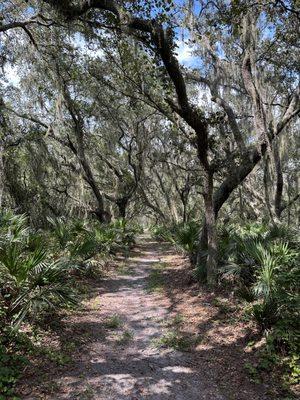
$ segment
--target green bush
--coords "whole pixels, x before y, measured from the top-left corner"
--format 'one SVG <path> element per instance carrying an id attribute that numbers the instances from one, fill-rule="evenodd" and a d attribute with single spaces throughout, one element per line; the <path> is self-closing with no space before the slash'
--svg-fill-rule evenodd
<path id="1" fill-rule="evenodd" d="M 54 242 L 54 251 L 58 252 L 63 252 L 66 257 L 70 258 L 81 265 L 99 253 L 104 256 L 115 253 L 120 250 L 127 250 L 134 245 L 136 235 L 140 230 L 139 226 L 129 224 L 127 220 L 121 219 L 117 220 L 109 224 L 100 224 L 96 221 L 88 223 L 78 220 L 67 221 L 61 218 L 56 219 L 48 219 L 50 226 L 50 236 Z"/>
<path id="2" fill-rule="evenodd" d="M 64 249 L 69 241 L 72 240 L 76 233 L 76 230 L 74 231 L 72 226 L 69 225 L 64 218 L 60 217 L 61 218 L 52 218 L 48 217 L 47 219 L 52 229 L 51 228 L 51 233 L 59 246 L 62 249 Z"/>
<path id="3" fill-rule="evenodd" d="M 13 398 L 14 394 L 14 387 L 21 374 L 22 367 L 27 364 L 27 359 L 20 355 L 13 352 L 9 351 L 7 342 L 3 344 L 0 339 L 0 399 Z"/>
<path id="4" fill-rule="evenodd" d="M 155 238 L 157 240 L 168 241 L 172 241 L 172 237 L 171 228 L 164 226 L 156 225 L 150 228 L 153 238 Z"/>
<path id="5" fill-rule="evenodd" d="M 296 233 L 284 226 L 268 228 L 266 225 L 250 224 L 243 227 L 230 226 L 227 230 L 223 230 L 221 235 L 222 263 L 223 276 L 232 276 L 239 289 L 239 293 L 243 293 L 246 300 L 253 301 L 252 314 L 258 325 L 262 331 L 272 331 L 272 335 L 279 338 L 279 334 L 286 339 L 277 341 L 278 346 L 295 351 L 295 340 L 298 325 L 300 300 L 299 293 L 300 271 L 299 265 L 300 258 L 299 241 Z"/>
<path id="6" fill-rule="evenodd" d="M 36 240 L 36 236 L 32 240 L 32 234 L 27 224 L 27 220 L 23 215 L 17 216 L 10 216 L 6 215 L 2 220 L 1 229 L 0 236 L 0 282 L 1 286 L 0 297 L 0 302 L 6 323 L 10 324 L 17 325 L 26 318 L 33 317 L 46 309 L 59 307 L 74 303 L 75 299 L 71 286 L 68 282 L 67 278 L 74 267 L 64 259 L 51 260 L 51 256 L 40 240 Z"/>
<path id="7" fill-rule="evenodd" d="M 127 249 L 134 244 L 134 238 L 139 228 L 131 225 L 123 219 L 108 225 L 102 225 L 96 222 L 88 224 L 80 220 L 65 220 L 64 218 L 48 219 L 49 227 L 48 231 L 36 231 L 30 228 L 26 215 L 16 215 L 9 211 L 0 213 L 0 393 L 7 397 L 13 397 L 13 388 L 22 368 L 22 358 L 19 354 L 17 341 L 18 329 L 22 322 L 33 324 L 48 312 L 62 308 L 76 305 L 79 297 L 74 289 L 75 271 L 89 271 L 91 258 L 98 254 L 102 257 L 122 249 Z M 26 351 L 25 347 L 21 353 Z"/>
<path id="8" fill-rule="evenodd" d="M 157 226 L 152 228 L 152 234 L 156 239 L 161 240 L 168 241 L 175 245 L 180 251 L 182 251 L 188 255 L 193 265 L 194 264 L 198 243 L 199 236 L 200 226 L 197 222 L 193 221 L 189 221 L 188 223 L 182 224 L 173 225 L 169 227 L 161 226 Z"/>

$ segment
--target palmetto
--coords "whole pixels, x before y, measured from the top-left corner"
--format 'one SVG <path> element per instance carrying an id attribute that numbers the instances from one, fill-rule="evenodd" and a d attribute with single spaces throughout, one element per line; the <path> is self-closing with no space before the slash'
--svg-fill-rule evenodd
<path id="1" fill-rule="evenodd" d="M 47 253 L 47 249 L 39 245 L 33 250 L 28 246 L 30 242 L 30 231 L 26 225 L 26 217 L 20 216 L 7 217 L 5 222 L 1 220 L 0 253 L 0 280 L 2 285 L 1 294 L 5 301 L 7 318 L 8 322 L 14 325 L 19 323 L 26 317 L 34 317 L 37 313 L 46 308 L 53 308 L 62 306 L 75 301 L 72 291 L 67 282 L 66 277 L 72 268 L 69 262 L 65 260 L 60 260 L 50 261 Z"/>
<path id="2" fill-rule="evenodd" d="M 295 320 L 296 308 L 292 305 L 299 302 L 297 286 L 299 281 L 299 251 L 295 245 L 297 241 L 295 235 L 291 231 L 284 227 L 278 227 L 275 229 L 268 229 L 263 226 L 255 226 L 255 230 L 250 226 L 245 229 L 235 230 L 232 229 L 229 235 L 230 239 L 226 241 L 227 254 L 224 250 L 224 259 L 228 260 L 226 265 L 222 269 L 225 275 L 233 275 L 240 285 L 241 292 L 247 296 L 247 300 L 256 302 L 253 306 L 253 315 L 260 326 L 264 329 L 268 329 L 283 318 L 290 321 Z"/>

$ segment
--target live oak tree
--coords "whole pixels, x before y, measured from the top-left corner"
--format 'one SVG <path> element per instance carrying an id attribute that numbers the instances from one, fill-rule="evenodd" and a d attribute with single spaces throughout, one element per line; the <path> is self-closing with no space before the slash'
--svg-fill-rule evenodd
<path id="1" fill-rule="evenodd" d="M 195 182 L 203 198 L 204 212 L 204 222 L 199 242 L 198 263 L 207 248 L 207 278 L 209 283 L 215 283 L 217 266 L 217 238 L 216 223 L 229 198 L 234 198 L 236 189 L 247 191 L 246 179 L 260 161 L 272 158 L 276 172 L 276 187 L 274 199 L 274 208 L 278 219 L 282 210 L 282 190 L 283 186 L 281 158 L 278 150 L 280 135 L 288 133 L 288 128 L 299 112 L 299 88 L 297 78 L 297 51 L 294 32 L 298 25 L 299 15 L 295 9 L 279 2 L 266 1 L 256 5 L 241 1 L 229 3 L 223 1 L 209 2 L 188 1 L 179 6 L 168 1 L 138 2 L 115 1 L 111 0 L 67 1 L 46 0 L 42 2 L 30 2 L 31 8 L 22 5 L 25 16 L 14 9 L 8 13 L 9 17 L 2 23 L 0 31 L 7 32 L 13 29 L 22 30 L 25 38 L 43 54 L 45 48 L 39 45 L 39 32 L 53 29 L 72 34 L 82 32 L 110 54 L 112 64 L 103 76 L 95 67 L 92 72 L 95 79 L 102 77 L 103 84 L 113 90 L 114 86 L 132 101 L 143 101 L 162 115 L 171 124 L 176 125 L 182 138 L 188 139 L 190 147 L 194 149 L 199 163 L 194 169 L 199 174 L 186 175 L 184 185 L 179 185 L 178 171 L 184 166 L 174 168 L 169 161 L 166 165 L 166 176 L 172 180 L 176 179 L 175 189 L 185 208 L 188 194 Z M 126 145 L 123 149 L 127 156 L 129 169 L 131 174 L 129 188 L 119 185 L 120 196 L 106 194 L 98 188 L 83 141 L 87 109 L 81 109 L 54 62 L 50 69 L 55 72 L 65 112 L 69 114 L 68 124 L 75 135 L 76 144 L 67 140 L 67 145 L 73 152 L 97 200 L 100 219 L 104 220 L 103 196 L 112 202 L 125 201 L 129 194 L 139 193 L 145 204 L 159 214 L 159 204 L 152 203 L 154 198 L 143 183 L 147 181 L 142 165 L 137 156 L 140 150 L 136 150 L 134 164 L 130 158 L 130 146 Z M 198 63 L 189 68 L 180 65 L 176 53 L 176 43 L 180 26 L 190 42 Z M 145 53 L 145 65 L 139 64 L 140 71 L 135 71 L 128 59 L 124 64 L 121 56 L 116 62 L 115 52 L 120 51 L 118 41 L 126 43 L 128 55 L 135 52 L 137 63 Z M 125 180 L 123 171 L 107 155 L 100 153 L 103 162 L 121 183 Z M 162 190 L 169 209 L 174 209 L 164 178 L 156 174 L 157 190 Z M 115 75 L 112 83 L 108 78 L 113 68 L 119 69 L 124 81 L 124 87 L 120 87 Z M 208 100 L 199 104 L 197 92 L 198 86 L 210 96 Z M 57 57 L 68 50 L 68 46 L 54 44 Z M 278 50 L 284 54 L 285 62 L 278 58 Z M 287 53 L 289 46 L 295 46 L 291 56 Z M 71 87 L 78 77 L 74 76 L 71 80 Z M 120 210 L 121 216 L 125 214 L 123 205 Z M 279 18 L 283 18 L 283 24 L 277 24 Z M 292 198 L 285 205 L 294 203 Z M 299 198 L 296 192 L 293 198 Z M 50 126 L 47 121 L 45 129 Z"/>
<path id="2" fill-rule="evenodd" d="M 203 195 L 205 208 L 205 222 L 202 234 L 202 243 L 207 242 L 208 255 L 207 260 L 207 275 L 209 283 L 214 283 L 217 266 L 217 254 L 216 221 L 219 211 L 234 189 L 238 187 L 261 159 L 288 123 L 299 111 L 299 88 L 296 88 L 280 117 L 269 119 L 270 107 L 266 106 L 268 100 L 265 96 L 267 81 L 260 72 L 264 59 L 257 44 L 264 41 L 264 37 L 259 37 L 258 26 L 262 14 L 267 11 L 260 7 L 246 8 L 247 3 L 242 3 L 239 12 L 232 10 L 241 19 L 238 23 L 241 32 L 233 45 L 239 46 L 242 51 L 237 56 L 238 80 L 242 81 L 243 89 L 250 101 L 253 120 L 253 133 L 250 145 L 246 142 L 247 138 L 243 137 L 233 109 L 220 92 L 220 86 L 223 77 L 222 70 L 222 63 L 209 38 L 204 38 L 205 50 L 210 53 L 214 75 L 214 79 L 209 81 L 200 74 L 197 79 L 207 84 L 217 105 L 221 107 L 226 115 L 235 144 L 239 160 L 234 160 L 225 178 L 218 188 L 214 191 L 214 176 L 227 159 L 219 160 L 210 156 L 211 139 L 210 134 L 210 125 L 215 121 L 215 115 L 207 116 L 204 109 L 194 104 L 189 96 L 184 72 L 180 66 L 175 55 L 174 30 L 171 23 L 166 25 L 158 19 L 152 19 L 139 16 L 139 11 L 133 12 L 127 10 L 125 5 L 112 1 L 85 1 L 75 4 L 67 1 L 59 2 L 52 0 L 45 1 L 58 10 L 68 21 L 83 20 L 91 13 L 90 23 L 98 27 L 105 24 L 110 24 L 111 29 L 119 29 L 126 34 L 133 35 L 154 51 L 173 85 L 175 97 L 169 96 L 164 99 L 174 113 L 178 114 L 192 130 L 194 135 L 191 139 L 195 144 L 199 161 L 203 169 L 204 181 Z M 226 6 L 221 1 L 215 10 L 216 16 L 216 23 L 227 27 L 231 25 L 230 21 L 223 21 L 219 22 L 221 9 Z M 201 35 L 201 30 L 197 32 L 201 22 L 201 16 L 198 21 L 194 14 L 194 26 L 192 36 Z M 208 6 L 208 14 L 212 14 L 213 10 Z M 226 49 L 221 45 L 220 53 Z"/>
<path id="3" fill-rule="evenodd" d="M 153 123 L 149 119 L 153 114 L 153 110 L 137 107 L 131 112 L 127 109 L 133 106 L 121 98 L 114 97 L 110 88 L 104 85 L 101 79 L 95 79 L 91 61 L 87 59 L 83 66 L 73 60 L 80 55 L 74 46 L 62 42 L 58 43 L 59 38 L 56 31 L 55 45 L 61 49 L 68 48 L 68 53 L 58 59 L 52 48 L 45 47 L 41 58 L 39 53 L 28 55 L 28 65 L 22 56 L 23 73 L 28 75 L 23 87 L 27 93 L 27 99 L 22 97 L 10 104 L 2 104 L 5 111 L 23 124 L 29 124 L 30 128 L 40 130 L 40 139 L 60 153 L 62 152 L 63 160 L 58 160 L 58 165 L 63 165 L 74 180 L 83 178 L 93 194 L 97 207 L 87 207 L 88 211 L 95 214 L 102 223 L 108 220 L 113 209 L 109 210 L 111 201 L 117 205 L 119 217 L 125 217 L 128 205 L 137 190 L 142 173 L 143 161 L 146 157 L 147 142 L 144 138 Z M 62 195 L 79 202 L 74 187 L 71 191 L 68 184 L 55 188 Z M 83 84 L 79 77 L 84 78 L 88 69 L 88 78 Z M 17 200 L 19 210 L 27 211 Z M 105 61 L 101 64 L 105 71 Z M 40 38 L 39 46 L 43 46 Z M 47 73 L 41 74 L 44 69 Z"/>

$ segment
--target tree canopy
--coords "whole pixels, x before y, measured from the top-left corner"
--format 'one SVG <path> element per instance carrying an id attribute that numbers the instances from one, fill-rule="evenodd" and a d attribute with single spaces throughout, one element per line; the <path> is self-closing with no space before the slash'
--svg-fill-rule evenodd
<path id="1" fill-rule="evenodd" d="M 299 49 L 300 4 L 298 0 L 213 0 L 1 0 L 0 8 L 0 335 L 3 321 L 15 330 L 25 321 L 31 323 L 43 310 L 62 306 L 73 307 L 77 300 L 72 287 L 74 275 L 93 270 L 93 257 L 108 257 L 122 251 L 128 254 L 136 236 L 144 229 L 157 239 L 169 241 L 186 256 L 186 275 L 211 287 L 234 288 L 235 293 L 251 304 L 251 316 L 257 322 L 260 332 L 272 332 L 272 346 L 290 354 L 296 353 L 296 306 L 299 301 L 299 242 L 296 232 L 300 222 L 299 193 L 299 116 L 300 110 Z M 3 351 L 0 338 L 0 358 Z"/>
<path id="2" fill-rule="evenodd" d="M 64 1 L 47 0 L 38 1 L 1 2 L 1 54 L 3 74 L 1 96 L 2 196 L 4 205 L 14 204 L 20 211 L 29 213 L 40 225 L 48 214 L 74 213 L 80 215 L 94 214 L 103 223 L 117 215 L 135 217 L 148 214 L 149 220 L 185 221 L 189 218 L 203 219 L 203 228 L 199 243 L 199 253 L 207 247 L 208 279 L 214 282 L 217 265 L 217 219 L 234 218 L 237 203 L 244 218 L 268 217 L 274 224 L 293 210 L 299 196 L 297 177 L 297 116 L 299 112 L 298 47 L 299 13 L 296 2 L 263 1 L 258 4 L 239 1 L 230 2 L 180 1 Z M 180 62 L 181 47 L 190 49 L 189 62 Z M 9 73 L 16 77 L 12 81 L 6 80 Z"/>

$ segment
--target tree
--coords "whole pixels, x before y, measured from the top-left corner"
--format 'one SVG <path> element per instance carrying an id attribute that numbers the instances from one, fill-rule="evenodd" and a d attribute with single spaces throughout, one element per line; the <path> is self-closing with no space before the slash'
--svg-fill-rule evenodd
<path id="1" fill-rule="evenodd" d="M 180 13 L 176 20 L 170 2 L 118 2 L 111 0 L 97 0 L 80 2 L 45 0 L 41 8 L 37 8 L 37 3 L 32 2 L 33 10 L 40 12 L 47 24 L 39 29 L 51 29 L 49 21 L 55 25 L 64 25 L 74 33 L 81 30 L 86 37 L 98 40 L 101 45 L 110 42 L 108 52 L 123 50 L 121 56 L 116 60 L 114 54 L 109 57 L 112 62 L 106 71 L 110 75 L 112 65 L 123 72 L 125 90 L 120 88 L 125 96 L 143 101 L 158 111 L 174 125 L 180 117 L 179 130 L 195 149 L 201 170 L 200 188 L 203 198 L 205 214 L 198 255 L 199 263 L 203 248 L 207 250 L 207 278 L 210 284 L 215 283 L 217 266 L 217 238 L 216 223 L 222 209 L 231 195 L 245 180 L 262 159 L 268 157 L 269 152 L 273 151 L 277 173 L 277 191 L 275 208 L 279 214 L 282 187 L 281 170 L 276 144 L 280 135 L 299 112 L 299 85 L 295 84 L 296 70 L 294 55 L 280 66 L 274 49 L 285 49 L 296 42 L 292 30 L 298 20 L 298 15 L 294 8 L 278 2 L 266 2 L 250 5 L 246 2 L 234 2 L 229 6 L 227 2 L 187 2 L 180 6 L 172 5 Z M 187 68 L 180 65 L 176 56 L 177 24 L 182 27 L 193 45 L 195 55 L 202 58 L 198 68 Z M 63 95 L 77 135 L 76 154 L 87 179 L 87 158 L 78 138 L 83 137 L 83 116 L 75 106 L 71 91 L 65 89 Z M 201 105 L 197 104 L 196 95 L 199 83 L 210 95 L 211 101 Z M 123 202 L 121 214 L 124 214 L 126 195 L 119 198 L 110 196 L 110 200 L 118 204 Z M 159 207 L 152 204 L 146 191 L 142 188 L 141 192 L 145 202 L 158 212 Z M 104 156 L 103 161 L 120 178 L 123 174 Z M 100 79 L 110 88 L 114 85 L 103 75 Z M 102 210 L 103 194 L 98 195 L 93 190 Z M 163 180 L 157 177 L 159 186 L 166 193 Z M 139 184 L 135 173 L 133 187 L 135 192 Z M 284 15 L 283 28 L 276 22 Z M 95 179 L 88 179 L 90 186 L 95 187 Z M 127 57 L 134 52 L 134 62 Z M 166 199 L 170 209 L 170 199 L 167 194 Z M 180 196 L 181 188 L 177 185 L 177 192 Z M 50 13 L 54 8 L 58 14 Z M 186 201 L 184 194 L 181 200 Z"/>
<path id="2" fill-rule="evenodd" d="M 158 56 L 173 86 L 176 97 L 176 102 L 170 96 L 164 99 L 171 109 L 181 117 L 194 133 L 192 140 L 197 148 L 198 158 L 202 167 L 204 176 L 204 186 L 203 195 L 205 207 L 205 223 L 202 234 L 202 243 L 207 242 L 208 255 L 207 260 L 207 274 L 209 283 L 214 283 L 217 267 L 217 254 L 216 221 L 220 210 L 234 189 L 238 187 L 253 169 L 270 147 L 272 142 L 282 131 L 291 119 L 299 113 L 299 86 L 295 91 L 286 109 L 276 123 L 271 126 L 267 119 L 266 99 L 261 89 L 264 83 L 259 75 L 259 66 L 257 62 L 260 55 L 257 51 L 257 40 L 264 40 L 257 35 L 257 26 L 260 16 L 267 11 L 259 7 L 248 9 L 243 2 L 239 11 L 233 6 L 231 11 L 240 17 L 243 33 L 238 41 L 243 50 L 243 54 L 239 58 L 240 62 L 239 67 L 244 88 L 251 101 L 256 140 L 250 146 L 246 146 L 235 118 L 234 112 L 228 103 L 222 97 L 219 92 L 219 86 L 222 76 L 220 71 L 222 66 L 208 39 L 206 43 L 206 50 L 210 53 L 213 67 L 218 77 L 212 82 L 206 81 L 210 88 L 214 100 L 226 113 L 230 127 L 241 161 L 230 170 L 218 189 L 214 193 L 214 176 L 220 169 L 220 165 L 227 161 L 226 159 L 219 162 L 210 159 L 209 153 L 211 142 L 209 135 L 209 130 L 215 115 L 208 119 L 203 109 L 194 105 L 188 95 L 186 80 L 175 55 L 174 30 L 170 25 L 165 28 L 163 23 L 158 20 L 143 18 L 128 12 L 125 5 L 120 5 L 113 1 L 105 1 L 97 0 L 90 2 L 83 2 L 78 5 L 69 2 L 59 3 L 53 0 L 46 0 L 47 3 L 54 7 L 66 18 L 70 21 L 87 15 L 90 10 L 96 11 L 95 22 L 103 22 L 103 16 L 107 16 L 107 22 L 111 24 L 111 29 L 120 29 L 136 36 L 141 35 L 138 39 L 150 46 Z M 208 7 L 208 17 L 217 20 L 220 16 L 220 11 L 214 11 L 212 7 Z M 225 7 L 225 3 L 220 2 L 217 10 Z M 201 21 L 195 19 L 197 27 Z M 204 82 L 201 75 L 198 80 Z"/>

